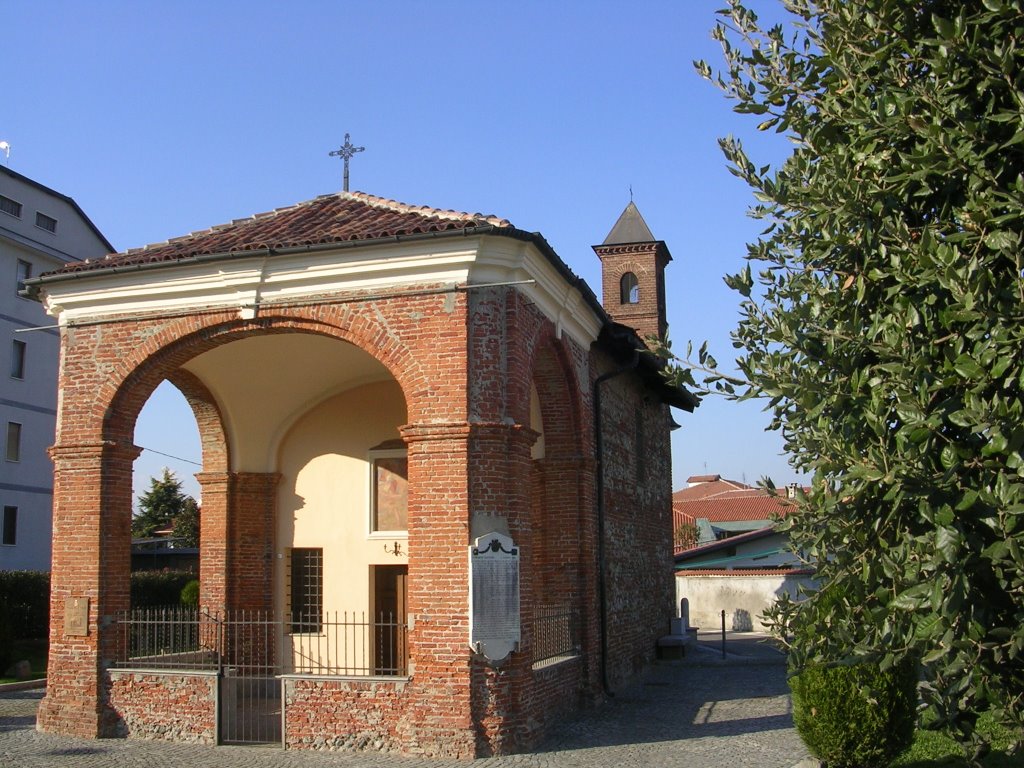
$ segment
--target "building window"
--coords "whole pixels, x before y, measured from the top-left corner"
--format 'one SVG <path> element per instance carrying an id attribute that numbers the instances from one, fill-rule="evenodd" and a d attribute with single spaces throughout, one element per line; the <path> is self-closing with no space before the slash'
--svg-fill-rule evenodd
<path id="1" fill-rule="evenodd" d="M 35 226 L 55 234 L 57 227 L 57 220 L 54 218 L 40 212 L 36 212 Z"/>
<path id="2" fill-rule="evenodd" d="M 408 459 L 404 448 L 401 449 L 379 450 L 375 449 L 371 454 L 372 481 L 371 486 L 371 533 L 405 532 L 408 528 L 407 516 L 408 500 Z"/>
<path id="3" fill-rule="evenodd" d="M 25 288 L 25 281 L 29 279 L 32 275 L 32 267 L 31 263 L 19 259 L 17 262 L 16 273 L 16 290 L 19 292 Z"/>
<path id="4" fill-rule="evenodd" d="M 14 200 L 0 194 L 0 211 L 18 218 L 21 218 L 22 204 Z"/>
<path id="5" fill-rule="evenodd" d="M 7 461 L 15 462 L 20 461 L 20 448 L 22 424 L 14 422 L 8 422 L 7 427 L 6 458 Z"/>
<path id="6" fill-rule="evenodd" d="M 2 545 L 15 545 L 17 534 L 17 518 L 18 508 L 15 506 L 4 506 L 3 510 L 2 531 Z"/>
<path id="7" fill-rule="evenodd" d="M 620 281 L 620 304 L 637 304 L 640 300 L 640 292 L 638 280 L 635 274 L 631 272 L 626 272 L 622 277 Z"/>
<path id="8" fill-rule="evenodd" d="M 290 554 L 288 576 L 288 592 L 290 599 L 291 629 L 292 633 L 320 633 L 322 624 L 323 594 L 323 550 L 319 548 L 292 548 Z"/>
<path id="9" fill-rule="evenodd" d="M 27 345 L 26 342 L 18 340 L 12 340 L 12 346 L 11 367 L 10 374 L 12 378 L 19 379 L 23 379 L 25 372 L 25 365 Z"/>

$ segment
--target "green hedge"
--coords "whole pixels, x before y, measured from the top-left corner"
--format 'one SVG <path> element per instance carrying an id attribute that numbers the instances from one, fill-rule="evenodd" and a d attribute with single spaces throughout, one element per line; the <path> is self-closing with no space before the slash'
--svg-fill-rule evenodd
<path id="1" fill-rule="evenodd" d="M 48 639 L 49 634 L 49 612 L 50 576 L 49 572 L 27 571 L 0 571 L 0 642 L 7 646 L 11 641 Z M 184 587 L 196 577 L 190 572 L 167 571 L 163 572 L 137 572 L 131 574 L 131 607 L 146 607 L 179 605 Z"/>
<path id="2" fill-rule="evenodd" d="M 49 606 L 50 576 L 49 572 L 27 571 L 0 571 L 0 624 L 5 624 L 11 640 L 22 640 L 45 639 L 49 633 Z"/>
<path id="3" fill-rule="evenodd" d="M 912 744 L 916 724 L 918 665 L 909 661 L 899 666 L 882 672 L 875 664 L 862 663 L 849 666 L 809 667 L 789 680 L 793 696 L 793 718 L 799 734 L 811 753 L 832 768 L 883 768 L 889 765 Z"/>
<path id="4" fill-rule="evenodd" d="M 175 606 L 180 604 L 182 591 L 189 582 L 195 580 L 195 574 L 187 571 L 141 571 L 131 574 L 131 608 Z"/>

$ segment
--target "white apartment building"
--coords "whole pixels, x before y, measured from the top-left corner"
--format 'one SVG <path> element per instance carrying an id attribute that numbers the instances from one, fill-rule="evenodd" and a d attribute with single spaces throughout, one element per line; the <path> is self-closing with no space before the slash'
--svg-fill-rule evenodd
<path id="1" fill-rule="evenodd" d="M 72 199 L 0 165 L 0 349 L 0 439 L 4 455 L 0 465 L 0 570 L 50 570 L 53 467 L 46 450 L 53 444 L 56 418 L 59 332 L 52 328 L 38 329 L 53 323 L 39 302 L 19 295 L 23 281 L 71 262 L 104 255 L 116 250 Z"/>

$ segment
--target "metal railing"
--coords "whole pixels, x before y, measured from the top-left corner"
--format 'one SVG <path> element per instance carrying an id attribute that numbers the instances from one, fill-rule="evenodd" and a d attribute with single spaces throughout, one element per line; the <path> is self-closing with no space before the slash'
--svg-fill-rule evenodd
<path id="1" fill-rule="evenodd" d="M 257 611 L 240 611 L 221 614 L 202 610 L 175 607 L 136 609 L 119 615 L 114 622 L 120 635 L 119 653 L 113 664 L 118 668 L 226 671 L 230 674 L 303 674 L 333 676 L 406 676 L 408 668 L 408 632 L 405 622 L 394 616 L 382 615 L 372 621 L 363 614 L 335 613 L 297 622 L 292 616 L 284 617 Z"/>
<path id="2" fill-rule="evenodd" d="M 577 609 L 539 609 L 535 612 L 533 621 L 532 646 L 533 650 L 532 659 L 534 663 L 558 657 L 576 655 L 580 653 L 579 613 Z"/>

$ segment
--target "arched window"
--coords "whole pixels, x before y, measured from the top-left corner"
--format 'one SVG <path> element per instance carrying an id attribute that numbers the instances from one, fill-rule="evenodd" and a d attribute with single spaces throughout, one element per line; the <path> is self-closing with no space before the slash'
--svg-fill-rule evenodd
<path id="1" fill-rule="evenodd" d="M 638 280 L 635 274 L 631 272 L 626 272 L 622 277 L 620 281 L 620 304 L 637 304 L 640 300 L 640 290 Z"/>

